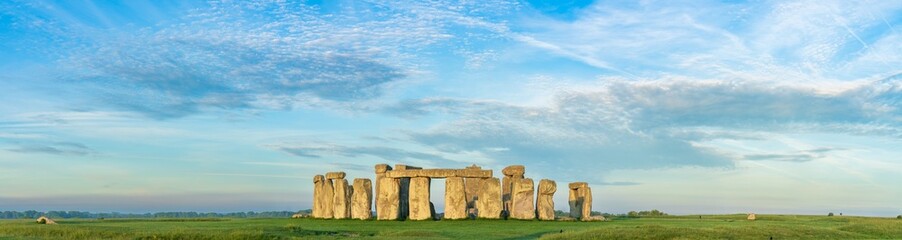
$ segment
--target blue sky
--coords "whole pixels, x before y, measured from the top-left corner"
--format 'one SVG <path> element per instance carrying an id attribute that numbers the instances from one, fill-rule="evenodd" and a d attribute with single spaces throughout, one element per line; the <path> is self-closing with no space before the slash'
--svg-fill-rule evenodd
<path id="1" fill-rule="evenodd" d="M 459 168 L 473 164 L 496 170 L 512 164 L 527 165 L 527 177 L 555 179 L 559 184 L 585 180 L 593 187 L 595 210 L 614 213 L 656 208 L 673 214 L 742 212 L 818 214 L 829 212 L 893 217 L 902 211 L 902 100 L 902 1 L 472 1 L 435 1 L 196 1 L 3 1 L 0 11 L 0 209 L 81 210 L 110 212 L 294 210 L 310 208 L 313 175 L 343 169 L 352 178 L 372 178 L 375 163 L 408 164 L 433 168 Z M 432 200 L 441 208 L 443 183 L 435 180 Z M 555 194 L 557 209 L 566 210 L 566 192 Z"/>

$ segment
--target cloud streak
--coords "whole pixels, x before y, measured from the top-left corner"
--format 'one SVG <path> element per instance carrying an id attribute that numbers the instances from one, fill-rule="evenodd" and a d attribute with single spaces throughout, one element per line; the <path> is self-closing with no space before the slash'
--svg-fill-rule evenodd
<path id="1" fill-rule="evenodd" d="M 33 153 L 42 154 L 47 154 L 69 156 L 84 156 L 95 153 L 96 151 L 80 143 L 68 142 L 56 142 L 47 144 L 35 143 L 25 143 L 21 144 L 17 147 L 6 150 L 13 152 L 33 154 Z"/>

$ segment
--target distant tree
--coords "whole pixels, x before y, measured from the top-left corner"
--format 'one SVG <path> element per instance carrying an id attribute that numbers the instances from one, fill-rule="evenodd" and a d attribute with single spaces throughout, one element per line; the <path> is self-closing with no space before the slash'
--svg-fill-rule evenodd
<path id="1" fill-rule="evenodd" d="M 635 211 L 631 211 L 627 213 L 627 216 L 630 217 L 639 217 L 639 213 Z"/>
<path id="2" fill-rule="evenodd" d="M 830 212 L 830 214 L 829 212 L 827 216 L 834 216 L 834 213 Z"/>
<path id="3" fill-rule="evenodd" d="M 902 215 L 898 215 L 897 218 L 898 219 L 902 219 Z"/>

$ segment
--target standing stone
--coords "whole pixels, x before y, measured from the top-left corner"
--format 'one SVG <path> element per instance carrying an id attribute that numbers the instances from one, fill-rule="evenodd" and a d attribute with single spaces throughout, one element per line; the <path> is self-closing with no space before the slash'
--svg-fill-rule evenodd
<path id="1" fill-rule="evenodd" d="M 392 170 L 392 169 L 389 165 L 385 164 L 379 164 L 375 165 L 375 176 L 376 174 L 375 183 L 375 192 L 376 196 L 375 201 L 375 210 L 378 212 L 379 203 L 380 199 L 379 200 L 380 187 L 379 185 L 380 181 L 384 176 L 386 172 Z"/>
<path id="2" fill-rule="evenodd" d="M 323 175 L 315 175 L 313 180 L 314 182 L 314 192 L 313 197 L 312 216 L 315 218 L 322 218 L 322 204 L 319 200 L 322 198 L 322 194 L 323 186 L 325 179 Z"/>
<path id="3" fill-rule="evenodd" d="M 370 180 L 365 178 L 354 178 L 353 188 L 352 205 L 351 217 L 355 219 L 367 220 L 372 218 L 372 211 L 371 213 L 373 199 L 372 194 L 372 184 Z"/>
<path id="4" fill-rule="evenodd" d="M 379 189 L 377 199 L 377 220 L 397 220 L 399 216 L 399 183 L 396 179 L 390 178 L 380 178 L 377 183 L 377 189 Z"/>
<path id="5" fill-rule="evenodd" d="M 510 210 L 510 216 L 515 219 L 524 219 L 526 220 L 535 218 L 534 188 L 533 179 L 525 178 L 523 179 L 514 179 L 512 183 L 512 202 Z"/>
<path id="6" fill-rule="evenodd" d="M 525 171 L 525 167 L 521 165 L 512 165 L 504 168 L 502 171 L 504 177 L 502 180 L 502 191 L 503 213 L 505 216 L 509 216 L 511 207 L 512 201 L 513 196 L 511 192 L 512 183 L 518 179 L 524 178 Z"/>
<path id="7" fill-rule="evenodd" d="M 325 179 L 321 187 L 320 193 L 321 198 L 319 198 L 320 208 L 320 214 L 321 212 L 320 218 L 333 218 L 333 214 L 334 210 L 333 208 L 334 194 L 334 190 L 332 180 Z"/>
<path id="8" fill-rule="evenodd" d="M 592 204 L 592 194 L 591 189 L 587 184 L 584 188 L 580 188 L 580 194 L 582 195 L 583 199 L 581 212 L 582 214 L 581 220 L 584 221 L 590 221 L 592 220 L 591 216 Z"/>
<path id="9" fill-rule="evenodd" d="M 403 220 L 408 218 L 409 209 L 409 205 L 410 191 L 409 189 L 411 178 L 398 178 L 397 180 L 399 183 L 399 214 L 398 219 Z M 417 167 L 400 164 L 396 164 L 394 170 L 422 169 L 419 167 Z"/>
<path id="10" fill-rule="evenodd" d="M 499 179 L 494 177 L 492 178 L 484 179 L 480 188 L 478 201 L 476 201 L 478 210 L 477 214 L 479 218 L 490 219 L 497 219 L 501 217 L 502 208 L 501 195 L 501 187 Z"/>
<path id="11" fill-rule="evenodd" d="M 478 199 L 478 193 L 482 183 L 482 178 L 464 178 L 465 183 L 465 196 L 467 207 L 467 214 L 475 217 L 476 208 L 477 210 L 476 202 Z M 465 168 L 470 169 L 481 170 L 481 167 L 474 165 Z"/>
<path id="12" fill-rule="evenodd" d="M 572 218 L 579 219 L 585 221 L 591 220 L 592 197 L 591 188 L 589 188 L 588 184 L 584 182 L 576 182 L 568 184 L 570 193 L 569 199 L 570 211 L 570 215 Z"/>
<path id="13" fill-rule="evenodd" d="M 542 179 L 539 183 L 537 192 L 536 209 L 538 219 L 543 220 L 554 220 L 555 218 L 553 196 L 556 191 L 556 182 L 552 180 Z"/>
<path id="14" fill-rule="evenodd" d="M 577 182 L 568 184 L 569 190 L 569 194 L 568 201 L 570 209 L 570 217 L 576 219 L 580 219 L 582 213 L 581 208 L 582 210 L 582 202 L 580 198 L 578 190 L 581 184 L 580 182 Z"/>
<path id="15" fill-rule="evenodd" d="M 333 212 L 333 217 L 336 219 L 346 219 L 351 217 L 351 197 L 353 189 L 349 185 L 347 179 L 334 179 Z"/>
<path id="16" fill-rule="evenodd" d="M 445 181 L 445 206 L 444 219 L 464 219 L 468 217 L 467 210 L 467 200 L 465 196 L 464 183 L 464 179 L 460 177 L 448 177 Z"/>
<path id="17" fill-rule="evenodd" d="M 434 218 L 431 213 L 430 202 L 430 178 L 426 177 L 416 177 L 410 179 L 409 197 L 409 210 L 408 219 L 413 220 L 426 220 Z"/>

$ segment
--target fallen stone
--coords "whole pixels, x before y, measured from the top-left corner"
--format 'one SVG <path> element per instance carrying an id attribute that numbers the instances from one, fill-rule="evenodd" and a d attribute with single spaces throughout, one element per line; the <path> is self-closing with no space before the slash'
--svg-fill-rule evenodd
<path id="1" fill-rule="evenodd" d="M 479 198 L 476 202 L 477 208 L 477 215 L 479 218 L 490 219 L 497 219 L 501 218 L 502 207 L 501 194 L 501 188 L 499 178 L 492 178 L 484 179 L 480 188 L 479 194 Z"/>
<path id="2" fill-rule="evenodd" d="M 556 184 L 554 181 L 545 179 L 540 180 L 537 192 L 536 208 L 537 218 L 541 220 L 554 220 L 555 218 L 553 196 L 556 191 Z"/>
<path id="3" fill-rule="evenodd" d="M 353 185 L 353 191 L 352 202 L 351 217 L 355 219 L 367 220 L 372 218 L 372 184 L 370 179 L 362 178 L 355 178 Z"/>
<path id="4" fill-rule="evenodd" d="M 756 220 L 756 214 L 754 213 L 749 213 L 747 217 L 747 220 L 751 220 L 752 221 Z"/>
<path id="5" fill-rule="evenodd" d="M 425 177 L 410 178 L 409 212 L 408 219 L 413 220 L 424 220 L 433 219 L 433 215 L 430 206 L 430 178 Z"/>
<path id="6" fill-rule="evenodd" d="M 465 196 L 464 183 L 464 179 L 460 177 L 450 177 L 445 180 L 445 210 L 443 218 L 446 219 L 463 219 L 467 218 L 467 202 Z"/>
<path id="7" fill-rule="evenodd" d="M 521 219 L 526 220 L 535 218 L 534 187 L 534 183 L 532 179 L 526 178 L 524 179 L 515 179 L 512 183 L 512 201 L 510 213 L 510 217 L 516 219 Z"/>
<path id="8" fill-rule="evenodd" d="M 49 224 L 47 225 L 57 224 L 55 221 L 45 216 L 40 216 L 42 217 L 37 218 L 36 222 L 40 224 Z"/>

